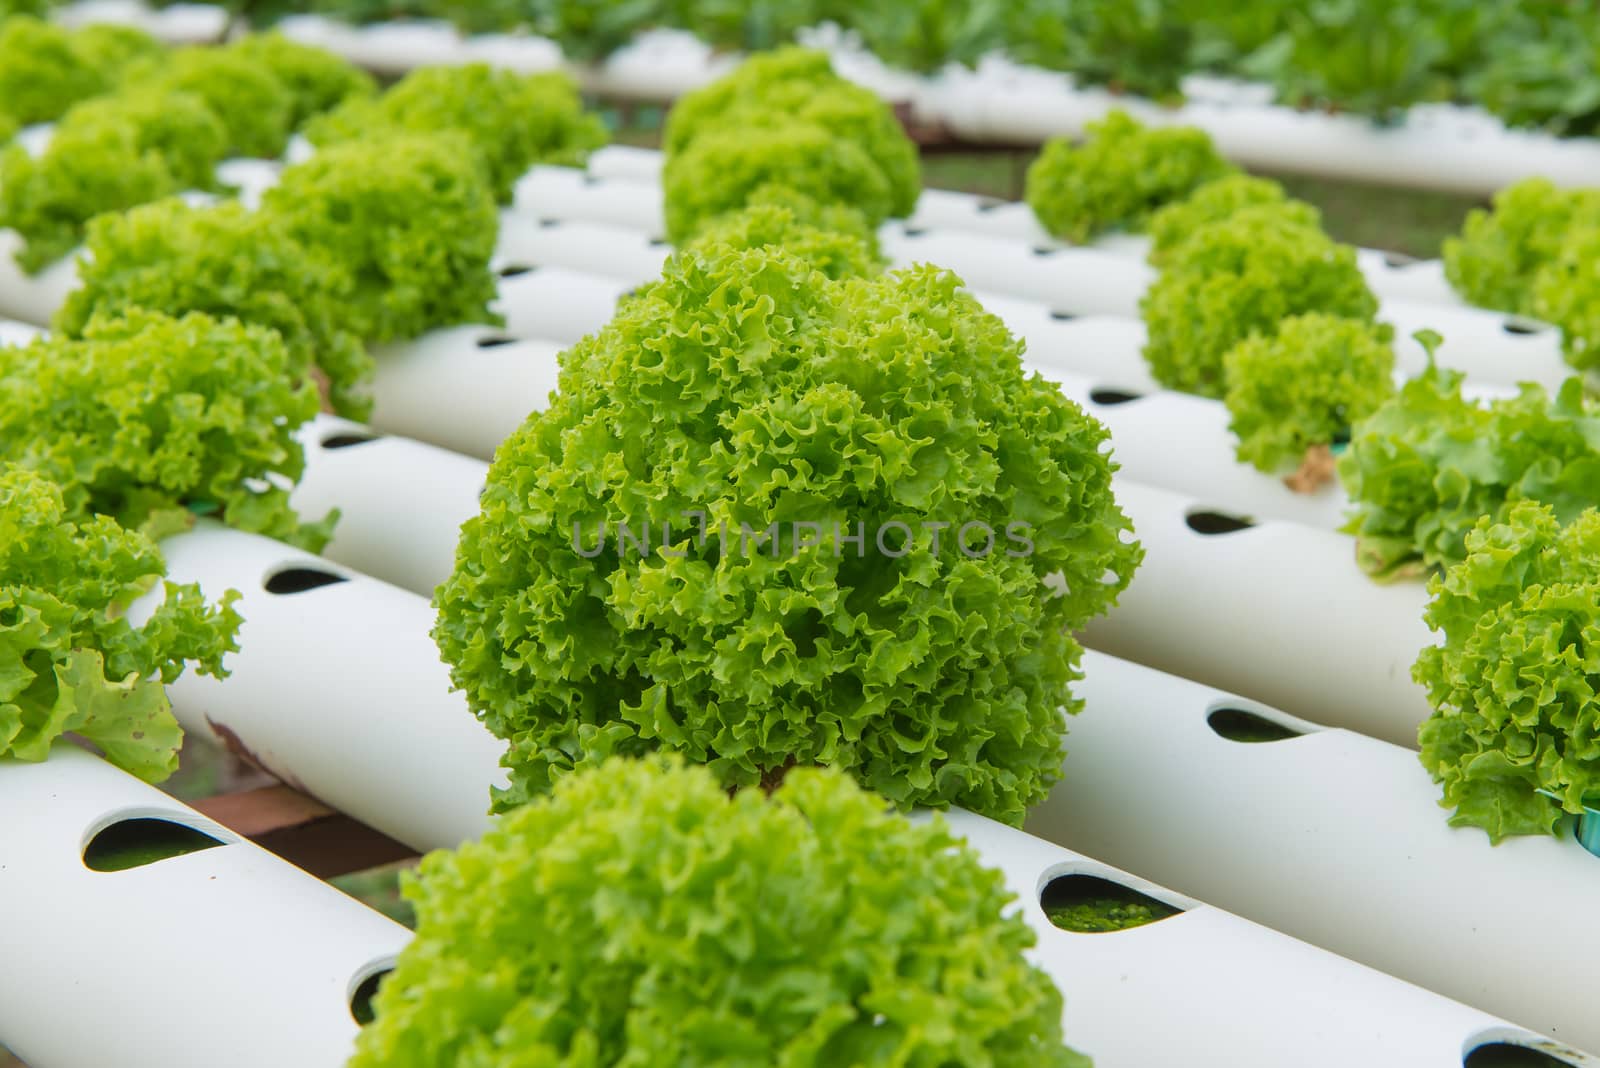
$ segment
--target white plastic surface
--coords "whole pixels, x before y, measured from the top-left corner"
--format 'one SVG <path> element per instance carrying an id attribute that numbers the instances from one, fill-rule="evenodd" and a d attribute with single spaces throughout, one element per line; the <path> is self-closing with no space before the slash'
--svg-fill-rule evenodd
<path id="1" fill-rule="evenodd" d="M 591 222 L 539 219 L 513 210 L 503 213 L 495 259 L 498 265 L 556 267 L 638 283 L 657 277 L 672 249 L 666 241 L 630 227 Z"/>
<path id="2" fill-rule="evenodd" d="M 56 310 L 77 283 L 75 255 L 69 255 L 31 276 L 23 272 L 14 255 L 24 245 L 20 236 L 15 230 L 3 229 L 0 233 L 0 316 L 38 326 L 48 325 Z"/>
<path id="3" fill-rule="evenodd" d="M 1544 176 L 1563 186 L 1591 185 L 1600 171 L 1600 141 L 1590 138 L 1561 139 L 1537 132 L 1511 130 L 1485 111 L 1448 105 L 1418 105 L 1398 124 L 1382 127 L 1362 117 L 1297 110 L 1260 101 L 1262 86 L 1205 86 L 1190 78 L 1191 102 L 1173 109 L 1094 87 L 1076 88 L 1065 74 L 1024 67 L 997 56 L 984 61 L 975 72 L 951 67 L 918 100 L 924 119 L 937 119 L 956 136 L 975 141 L 1038 143 L 1057 136 L 1075 135 L 1113 108 L 1125 108 L 1146 124 L 1198 126 L 1208 132 L 1224 155 L 1248 167 L 1484 195 L 1527 177 Z"/>
<path id="4" fill-rule="evenodd" d="M 614 316 L 618 301 L 634 287 L 634 282 L 557 267 L 510 264 L 502 266 L 502 275 L 493 309 L 505 319 L 504 333 L 509 336 L 571 342 L 599 328 Z"/>
<path id="5" fill-rule="evenodd" d="M 374 352 L 378 368 L 374 381 L 373 427 L 384 431 L 413 438 L 468 455 L 490 458 L 501 441 L 524 422 L 529 413 L 544 403 L 557 384 L 559 343 L 541 340 L 515 340 L 491 327 L 465 326 L 435 331 L 413 341 L 383 347 Z"/>
<path id="6" fill-rule="evenodd" d="M 214 735 L 241 750 L 290 785 L 420 851 L 455 845 L 486 828 L 491 785 L 504 785 L 498 761 L 504 747 L 474 717 L 451 685 L 430 634 L 435 615 L 427 599 L 264 538 L 202 522 L 193 530 L 160 543 L 173 583 L 197 582 L 213 599 L 229 588 L 241 591 L 239 651 L 226 659 L 231 676 L 221 680 L 187 674 L 168 689 L 174 711 L 186 730 Z M 344 581 L 289 593 L 268 593 L 266 581 L 291 568 L 349 577 Z M 134 607 L 136 619 L 153 604 L 149 597 Z"/>
<path id="7" fill-rule="evenodd" d="M 945 816 L 954 829 L 966 836 L 986 864 L 1000 869 L 1039 939 L 1032 958 L 1055 980 L 1065 998 L 1064 1030 L 1068 1043 L 1092 1057 L 1097 1068 L 1144 1068 L 1181 1064 L 1190 1068 L 1344 1068 L 1394 1065 L 1409 1068 L 1461 1068 L 1463 1053 L 1486 1041 L 1507 1040 L 1539 1045 L 1537 1037 L 1478 1011 L 1180 895 L 1096 861 L 973 814 L 956 811 Z M 1071 873 L 1102 877 L 1188 911 L 1132 930 L 1095 933 L 1067 932 L 1050 925 L 1038 897 L 1050 880 Z M 1574 1066 L 1600 1063 L 1563 1049 Z"/>
<path id="8" fill-rule="evenodd" d="M 62 742 L 42 765 L 0 760 L 0 1010 L 0 1040 L 32 1068 L 152 1068 L 225 1063 L 233 1068 L 340 1068 L 348 1058 L 358 1027 L 350 1012 L 351 997 L 364 978 L 388 968 L 410 935 L 403 927 L 79 748 Z M 126 818 L 160 818 L 201 831 L 227 844 L 123 871 L 99 872 L 84 866 L 82 850 L 98 832 Z"/>
<path id="9" fill-rule="evenodd" d="M 305 472 L 292 493 L 291 504 L 302 516 L 322 516 L 335 507 L 341 512 L 332 540 L 322 553 L 323 557 L 427 597 L 450 572 L 461 522 L 478 512 L 478 495 L 487 472 L 484 462 L 402 437 L 380 435 L 362 425 L 321 414 L 298 433 L 306 456 Z"/>
<path id="10" fill-rule="evenodd" d="M 1586 1049 L 1600 1049 L 1600 1021 L 1586 977 L 1600 957 L 1600 929 L 1556 918 L 1582 916 L 1600 894 L 1600 862 L 1571 838 L 1518 838 L 1494 847 L 1479 829 L 1449 827 L 1436 787 L 1411 751 L 1344 730 L 1324 730 L 1193 682 L 1090 652 L 1075 691 L 1087 705 L 1070 723 L 1063 780 L 1028 819 L 1029 831 L 1143 874 L 1307 941 Z M 1263 744 L 1226 740 L 1208 726 L 1208 714 L 1221 706 L 1254 711 L 1307 735 Z"/>
<path id="11" fill-rule="evenodd" d="M 1415 748 L 1417 725 L 1431 713 L 1424 690 L 1410 679 L 1411 664 L 1433 638 L 1421 618 L 1427 595 L 1422 582 L 1373 583 L 1358 567 L 1351 537 L 1301 525 L 1271 521 L 1243 530 L 1206 536 L 1190 528 L 1186 516 L 1219 508 L 1212 501 L 1120 481 L 1115 493 L 1146 551 L 1145 559 L 1115 607 L 1083 628 L 1087 646 L 1246 696 L 1315 722 L 1347 728 Z"/>
<path id="12" fill-rule="evenodd" d="M 42 333 L 40 329 L 32 325 L 11 320 L 0 319 L 0 347 L 26 345 Z"/>

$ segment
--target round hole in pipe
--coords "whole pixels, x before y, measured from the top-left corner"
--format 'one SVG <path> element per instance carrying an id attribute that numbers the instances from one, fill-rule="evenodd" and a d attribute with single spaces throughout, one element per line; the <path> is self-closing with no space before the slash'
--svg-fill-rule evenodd
<path id="1" fill-rule="evenodd" d="M 361 972 L 351 987 L 348 1002 L 349 1010 L 353 1019 L 362 1027 L 374 1022 L 375 1013 L 372 1003 L 383 982 L 393 972 L 393 962 L 386 962 L 374 968 L 370 967 Z"/>
<path id="2" fill-rule="evenodd" d="M 1144 926 L 1178 915 L 1182 909 L 1109 879 L 1084 873 L 1068 873 L 1050 880 L 1040 893 L 1040 904 L 1052 924 L 1060 929 L 1076 933 L 1106 933 Z"/>
<path id="3" fill-rule="evenodd" d="M 1052 320 L 1060 322 L 1065 322 L 1077 319 L 1077 314 L 1057 310 L 1053 310 L 1049 313 Z"/>
<path id="4" fill-rule="evenodd" d="M 1418 258 L 1399 252 L 1388 251 L 1383 253 L 1382 260 L 1386 267 L 1393 269 L 1405 268 L 1419 262 Z"/>
<path id="5" fill-rule="evenodd" d="M 496 275 L 501 279 L 507 279 L 517 277 L 531 273 L 537 270 L 537 266 L 521 264 L 510 264 L 500 269 Z"/>
<path id="6" fill-rule="evenodd" d="M 354 430 L 339 430 L 330 433 L 320 439 L 320 444 L 323 449 L 334 450 L 352 447 L 378 440 L 380 436 L 370 432 Z"/>
<path id="7" fill-rule="evenodd" d="M 649 243 L 649 247 L 656 248 L 671 247 L 671 242 L 666 237 L 657 235 L 650 238 Z"/>
<path id="8" fill-rule="evenodd" d="M 223 845 L 223 841 L 196 829 L 172 820 L 155 817 L 134 817 L 116 821 L 94 835 L 85 847 L 82 857 L 85 866 L 96 872 L 118 872 L 146 866 L 157 862 Z"/>
<path id="9" fill-rule="evenodd" d="M 1516 336 L 1536 336 L 1547 332 L 1554 328 L 1547 324 L 1536 320 L 1520 317 L 1512 316 L 1506 318 L 1502 324 L 1502 328 L 1505 333 Z"/>
<path id="10" fill-rule="evenodd" d="M 1255 525 L 1253 521 L 1247 518 L 1212 510 L 1196 510 L 1186 514 L 1185 523 L 1192 531 L 1205 536 L 1223 535 L 1249 529 Z"/>
<path id="11" fill-rule="evenodd" d="M 1508 1042 L 1492 1042 L 1473 1048 L 1463 1059 L 1463 1068 L 1578 1068 L 1578 1063 L 1544 1050 Z"/>
<path id="12" fill-rule="evenodd" d="M 541 217 L 538 221 L 538 225 L 543 228 L 553 228 L 562 225 L 563 220 L 552 217 Z"/>
<path id="13" fill-rule="evenodd" d="M 977 211 L 982 214 L 986 214 L 994 211 L 1008 202 L 999 198 L 985 196 L 978 198 Z"/>
<path id="14" fill-rule="evenodd" d="M 1050 256 L 1062 251 L 1061 247 L 1044 245 L 1037 245 L 1032 247 L 1032 253 L 1038 257 L 1045 257 Z"/>
<path id="15" fill-rule="evenodd" d="M 345 576 L 313 566 L 291 565 L 272 572 L 264 579 L 263 588 L 269 593 L 276 595 L 290 595 L 349 581 Z"/>
<path id="16" fill-rule="evenodd" d="M 1092 402 L 1099 405 L 1108 406 L 1120 405 L 1141 399 L 1143 394 L 1136 392 L 1110 387 L 1095 387 L 1090 390 L 1089 397 Z"/>
<path id="17" fill-rule="evenodd" d="M 485 335 L 477 339 L 475 343 L 477 348 L 485 350 L 514 344 L 517 339 L 501 335 Z"/>
<path id="18" fill-rule="evenodd" d="M 1268 717 L 1246 709 L 1225 706 L 1214 709 L 1208 714 L 1207 724 L 1216 735 L 1230 741 L 1253 744 L 1280 741 L 1302 736 L 1303 732 L 1277 722 Z"/>

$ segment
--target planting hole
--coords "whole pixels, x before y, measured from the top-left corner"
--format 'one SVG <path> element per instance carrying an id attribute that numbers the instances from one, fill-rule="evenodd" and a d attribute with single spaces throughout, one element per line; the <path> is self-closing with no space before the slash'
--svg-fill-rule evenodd
<path id="1" fill-rule="evenodd" d="M 1508 317 L 1502 324 L 1503 330 L 1508 334 L 1519 336 L 1532 336 L 1542 334 L 1552 329 L 1550 325 L 1535 320 L 1517 317 Z"/>
<path id="2" fill-rule="evenodd" d="M 1004 205 L 1007 202 L 999 198 L 989 197 L 980 197 L 977 204 L 977 211 L 984 214 L 989 213 Z"/>
<path id="3" fill-rule="evenodd" d="M 322 438 L 320 444 L 322 448 L 332 450 L 352 447 L 378 440 L 379 435 L 363 431 L 343 430 L 333 432 Z"/>
<path id="4" fill-rule="evenodd" d="M 1385 252 L 1382 258 L 1385 266 L 1394 269 L 1407 267 L 1419 262 L 1416 257 L 1397 252 Z"/>
<path id="5" fill-rule="evenodd" d="M 1210 510 L 1199 510 L 1186 515 L 1185 522 L 1192 531 L 1205 536 L 1222 535 L 1248 529 L 1256 525 L 1250 519 Z"/>
<path id="6" fill-rule="evenodd" d="M 1034 246 L 1032 250 L 1033 254 L 1038 257 L 1044 257 L 1051 256 L 1063 250 L 1061 248 L 1053 246 L 1044 246 Z"/>
<path id="7" fill-rule="evenodd" d="M 342 575 L 312 567 L 300 566 L 293 566 L 276 571 L 267 577 L 263 584 L 266 591 L 276 595 L 285 595 L 298 593 L 347 581 Z"/>
<path id="8" fill-rule="evenodd" d="M 552 228 L 560 226 L 564 220 L 552 217 L 544 217 L 539 219 L 539 226 L 543 228 Z"/>
<path id="9" fill-rule="evenodd" d="M 514 264 L 503 267 L 496 273 L 500 279 L 507 279 L 517 277 L 531 273 L 538 269 L 536 266 L 517 264 Z"/>
<path id="10" fill-rule="evenodd" d="M 1061 322 L 1072 321 L 1078 317 L 1073 313 L 1053 310 L 1049 314 L 1052 320 Z"/>
<path id="11" fill-rule="evenodd" d="M 1301 736 L 1302 732 L 1291 728 L 1249 710 L 1231 707 L 1222 707 L 1211 711 L 1207 718 L 1208 726 L 1219 736 L 1230 741 L 1244 743 L 1261 743 L 1279 741 Z"/>
<path id="12" fill-rule="evenodd" d="M 910 238 L 919 238 L 924 237 L 927 233 L 926 228 L 918 227 L 906 226 L 902 228 L 903 236 Z"/>
<path id="13" fill-rule="evenodd" d="M 671 247 L 671 242 L 666 238 L 662 236 L 653 236 L 649 241 L 650 247 L 655 248 Z"/>
<path id="14" fill-rule="evenodd" d="M 372 1002 L 383 982 L 394 969 L 387 965 L 378 970 L 366 975 L 357 982 L 350 996 L 349 1003 L 350 1012 L 355 1021 L 362 1026 L 370 1024 L 375 1018 Z"/>
<path id="15" fill-rule="evenodd" d="M 1577 1068 L 1576 1062 L 1536 1049 L 1505 1042 L 1493 1042 L 1475 1048 L 1463 1058 L 1463 1068 Z"/>
<path id="16" fill-rule="evenodd" d="M 487 335 L 477 339 L 476 346 L 480 349 L 490 349 L 514 344 L 516 339 L 500 335 Z"/>
<path id="17" fill-rule="evenodd" d="M 585 172 L 581 176 L 581 180 L 583 185 L 591 187 L 603 184 L 604 180 L 602 177 Z"/>
<path id="18" fill-rule="evenodd" d="M 1110 406 L 1128 403 L 1142 398 L 1143 394 L 1109 387 L 1095 387 L 1089 392 L 1089 397 L 1092 402 L 1099 405 Z"/>
<path id="19" fill-rule="evenodd" d="M 86 867 L 97 872 L 115 872 L 133 869 L 175 857 L 223 845 L 223 841 L 190 827 L 165 819 L 150 817 L 122 819 L 97 833 L 84 849 L 83 860 Z"/>
<path id="20" fill-rule="evenodd" d="M 1040 903 L 1051 923 L 1059 928 L 1076 933 L 1105 933 L 1143 926 L 1175 916 L 1183 910 L 1108 879 L 1075 872 L 1052 879 L 1041 892 Z"/>

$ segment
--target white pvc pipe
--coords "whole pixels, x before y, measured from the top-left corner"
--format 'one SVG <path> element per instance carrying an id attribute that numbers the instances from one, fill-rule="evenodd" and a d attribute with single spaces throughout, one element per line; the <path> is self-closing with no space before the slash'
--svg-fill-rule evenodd
<path id="1" fill-rule="evenodd" d="M 1415 748 L 1417 727 L 1431 712 L 1424 690 L 1410 679 L 1411 664 L 1432 638 L 1421 616 L 1428 597 L 1422 582 L 1374 583 L 1357 565 L 1352 537 L 1296 524 L 1269 521 L 1231 533 L 1201 534 L 1191 527 L 1187 518 L 1218 507 L 1197 498 L 1120 481 L 1115 493 L 1147 555 L 1114 609 L 1085 625 L 1082 640 L 1093 648 L 1260 700 L 1298 716 Z"/>
<path id="2" fill-rule="evenodd" d="M 597 329 L 614 317 L 619 300 L 635 287 L 634 283 L 611 277 L 556 267 L 507 263 L 501 266 L 502 275 L 493 309 L 505 318 L 504 334 L 519 338 L 543 338 L 564 342 L 573 341 Z M 519 272 L 505 277 L 508 271 Z"/>
<path id="3" fill-rule="evenodd" d="M 220 38 L 227 24 L 228 12 L 220 6 L 204 4 L 177 4 L 158 10 L 136 0 L 79 0 L 53 10 L 52 17 L 66 26 L 79 27 L 96 23 L 107 23 L 133 26 L 169 44 L 212 44 Z"/>
<path id="4" fill-rule="evenodd" d="M 40 329 L 32 325 L 9 320 L 0 319 L 0 347 L 19 346 L 28 344 L 42 333 Z"/>
<path id="5" fill-rule="evenodd" d="M 598 178 L 631 181 L 659 185 L 665 155 L 658 150 L 620 144 L 613 144 L 594 150 L 586 161 L 586 172 Z"/>
<path id="6" fill-rule="evenodd" d="M 656 29 L 645 32 L 595 65 L 574 68 L 586 91 L 610 97 L 655 102 L 668 102 L 701 87 L 735 68 L 744 58 L 732 53 L 719 53 L 684 30 Z"/>
<path id="7" fill-rule="evenodd" d="M 462 453 L 489 458 L 502 440 L 523 423 L 530 412 L 545 405 L 557 384 L 559 344 L 540 340 L 509 341 L 491 328 L 467 326 L 431 332 L 420 339 L 379 349 L 376 353 L 378 372 L 374 380 L 374 426 L 384 431 L 413 437 Z"/>
<path id="8" fill-rule="evenodd" d="M 1528 836 L 1492 848 L 1481 830 L 1449 827 L 1436 787 L 1412 752 L 1356 733 L 1319 728 L 1203 685 L 1090 652 L 1077 691 L 1087 706 L 1071 723 L 1063 780 L 1029 818 L 1029 831 L 1142 873 L 1307 941 L 1583 1048 L 1600 1049 L 1600 1022 L 1585 977 L 1600 954 L 1600 930 L 1580 921 L 1600 893 L 1600 862 L 1573 840 Z M 1303 737 L 1264 743 L 1230 742 L 1207 724 L 1218 708 L 1240 708 L 1306 733 Z"/>
<path id="9" fill-rule="evenodd" d="M 226 658 L 230 676 L 221 680 L 187 674 L 168 688 L 173 710 L 187 731 L 214 735 L 290 785 L 420 851 L 456 845 L 486 827 L 491 786 L 505 783 L 497 762 L 505 746 L 474 718 L 452 684 L 430 636 L 435 614 L 426 599 L 265 538 L 205 523 L 160 543 L 172 583 L 196 582 L 213 597 L 230 588 L 241 591 L 239 652 Z M 345 580 L 294 592 L 270 593 L 268 582 L 289 574 L 337 576 Z M 134 606 L 136 619 L 152 611 L 157 592 Z"/>
<path id="10" fill-rule="evenodd" d="M 1600 168 L 1600 142 L 1592 138 L 1563 139 L 1536 132 L 1513 130 L 1482 110 L 1448 105 L 1417 105 L 1397 125 L 1381 126 L 1359 116 L 1303 111 L 1256 101 L 1253 86 L 1232 94 L 1207 93 L 1183 106 L 1170 108 L 1093 87 L 1075 87 L 1068 75 L 1021 66 L 997 56 L 984 61 L 976 71 L 948 68 L 918 100 L 926 119 L 940 121 L 952 134 L 973 141 L 1037 143 L 1062 135 L 1075 136 L 1115 107 L 1127 110 L 1148 125 L 1195 125 L 1208 133 L 1224 155 L 1249 167 L 1485 196 L 1526 177 L 1544 176 L 1562 186 L 1591 186 Z"/>
<path id="11" fill-rule="evenodd" d="M 319 415 L 298 433 L 306 458 L 305 472 L 292 492 L 291 504 L 301 515 L 320 516 L 337 507 L 341 513 L 332 540 L 322 553 L 323 557 L 427 597 L 450 574 L 461 522 L 478 512 L 478 497 L 487 473 L 485 462 L 402 437 L 380 435 L 359 424 L 328 415 Z"/>
<path id="12" fill-rule="evenodd" d="M 76 255 L 67 256 L 34 275 L 27 275 L 16 262 L 15 256 L 25 243 L 15 230 L 0 229 L 0 316 L 37 326 L 47 326 L 57 309 L 77 284 Z"/>
<path id="13" fill-rule="evenodd" d="M 512 265 L 554 267 L 638 283 L 656 278 L 673 249 L 665 240 L 628 227 L 591 222 L 531 218 L 522 212 L 503 212 L 495 260 L 498 266 Z"/>
<path id="14" fill-rule="evenodd" d="M 970 813 L 954 810 L 945 817 L 954 830 L 965 835 L 985 864 L 1000 869 L 1038 939 L 1031 958 L 1053 978 L 1065 997 L 1064 1030 L 1067 1043 L 1092 1057 L 1097 1068 L 1145 1068 L 1182 1063 L 1193 1068 L 1300 1068 L 1390 1064 L 1419 1068 L 1461 1068 L 1463 1053 L 1493 1040 L 1546 1048 L 1547 1041 L 1484 1013 L 1167 890 L 1087 857 Z M 1145 926 L 1117 932 L 1077 933 L 1054 928 L 1040 905 L 1040 893 L 1052 879 L 1085 874 L 1120 884 L 1186 911 Z M 1583 999 L 1585 966 L 1575 971 L 1548 970 L 1522 1000 L 1534 1000 L 1552 982 L 1566 982 L 1568 1002 Z M 1574 1051 L 1560 1050 L 1572 1065 L 1600 1063 Z M 1348 905 L 1328 913 L 1330 921 L 1352 921 Z M 1531 954 L 1524 957 L 1530 970 L 1541 962 Z M 1466 955 L 1471 943 L 1463 943 L 1452 955 Z M 1480 961 L 1467 974 L 1484 971 Z M 1187 798 L 1168 802 L 1182 808 Z"/>
<path id="15" fill-rule="evenodd" d="M 62 742 L 44 764 L 0 760 L 0 915 L 0 1039 L 32 1068 L 156 1068 L 221 1062 L 237 1068 L 339 1068 L 349 1057 L 359 1027 L 351 1013 L 351 998 L 364 980 L 389 968 L 410 935 L 403 927 L 78 747 Z M 83 850 L 99 832 L 126 819 L 161 819 L 210 835 L 223 845 L 121 871 L 93 871 L 84 864 Z"/>

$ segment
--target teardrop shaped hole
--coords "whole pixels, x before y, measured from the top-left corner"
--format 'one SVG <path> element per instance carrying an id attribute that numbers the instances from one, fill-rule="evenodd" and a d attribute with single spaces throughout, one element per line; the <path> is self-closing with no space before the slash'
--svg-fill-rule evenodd
<path id="1" fill-rule="evenodd" d="M 1492 1042 L 1473 1048 L 1463 1059 L 1463 1068 L 1579 1068 L 1579 1063 L 1542 1050 L 1507 1042 Z"/>
<path id="2" fill-rule="evenodd" d="M 497 272 L 497 276 L 503 280 L 517 277 L 532 273 L 538 269 L 536 265 L 511 264 L 501 268 Z"/>
<path id="3" fill-rule="evenodd" d="M 501 335 L 486 335 L 477 339 L 475 343 L 477 348 L 484 350 L 515 344 L 516 339 Z"/>
<path id="4" fill-rule="evenodd" d="M 1254 744 L 1280 741 L 1302 736 L 1303 732 L 1292 728 L 1250 710 L 1233 707 L 1219 707 L 1208 713 L 1207 722 L 1212 731 L 1220 737 L 1233 742 Z"/>
<path id="5" fill-rule="evenodd" d="M 1382 254 L 1382 262 L 1391 269 L 1397 269 L 1410 266 L 1419 262 L 1418 258 L 1404 253 L 1387 251 Z"/>
<path id="6" fill-rule="evenodd" d="M 269 574 L 262 584 L 266 592 L 276 595 L 286 595 L 299 593 L 348 581 L 343 575 L 313 567 L 297 565 L 281 569 Z"/>
<path id="7" fill-rule="evenodd" d="M 1222 535 L 1249 529 L 1256 524 L 1247 518 L 1211 510 L 1198 510 L 1188 513 L 1185 517 L 1186 525 L 1196 533 L 1207 536 Z"/>
<path id="8" fill-rule="evenodd" d="M 135 817 L 117 821 L 99 831 L 86 845 L 82 858 L 86 867 L 96 872 L 118 872 L 146 866 L 165 860 L 227 844 L 218 838 L 175 821 L 156 817 Z"/>
<path id="9" fill-rule="evenodd" d="M 1144 395 L 1140 393 L 1109 387 L 1095 387 L 1090 390 L 1089 397 L 1093 403 L 1105 406 L 1113 406 L 1127 403 L 1141 399 Z"/>
<path id="10" fill-rule="evenodd" d="M 383 982 L 393 972 L 393 965 L 388 963 L 361 976 L 352 987 L 349 999 L 349 1008 L 352 1018 L 361 1026 L 365 1026 L 375 1021 L 375 1013 L 372 1002 Z"/>
<path id="11" fill-rule="evenodd" d="M 1536 336 L 1550 331 L 1553 327 L 1548 324 L 1536 320 L 1517 317 L 1507 317 L 1502 324 L 1502 328 L 1505 333 L 1515 336 Z"/>
<path id="12" fill-rule="evenodd" d="M 1114 932 L 1147 925 L 1178 915 L 1182 909 L 1109 879 L 1084 873 L 1072 873 L 1053 878 L 1040 892 L 1040 904 L 1052 924 L 1063 930 L 1087 934 Z"/>
<path id="13" fill-rule="evenodd" d="M 334 450 L 353 447 L 371 442 L 379 439 L 380 435 L 362 431 L 348 430 L 334 431 L 320 439 L 321 447 L 328 450 Z"/>

